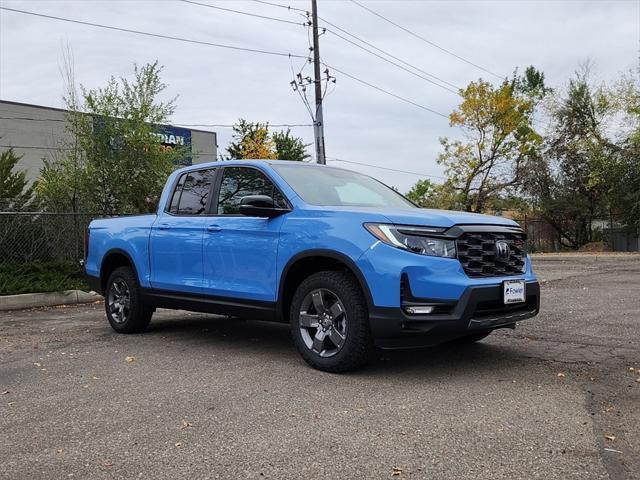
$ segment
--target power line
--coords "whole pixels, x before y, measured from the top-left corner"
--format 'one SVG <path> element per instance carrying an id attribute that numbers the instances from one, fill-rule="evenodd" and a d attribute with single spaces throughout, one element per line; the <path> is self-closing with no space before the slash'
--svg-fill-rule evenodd
<path id="1" fill-rule="evenodd" d="M 236 125 L 234 124 L 190 124 L 177 122 L 173 122 L 170 124 L 162 124 L 162 126 L 172 126 L 195 127 L 209 127 L 232 128 Z M 63 119 L 40 118 L 22 117 L 0 117 L 0 120 L 15 120 L 30 121 L 53 122 L 67 122 L 67 120 Z M 285 123 L 275 124 L 267 123 L 266 126 L 270 128 L 281 127 L 286 127 L 290 128 L 299 127 L 310 127 L 314 124 L 291 124 Z"/>
<path id="2" fill-rule="evenodd" d="M 391 58 L 400 62 L 412 68 L 453 88 L 457 91 L 460 87 L 426 71 L 384 50 L 363 39 L 332 23 L 321 17 L 320 18 L 323 22 L 359 41 Z M 331 34 L 337 35 L 332 30 L 327 29 Z"/>
<path id="3" fill-rule="evenodd" d="M 188 124 L 176 123 L 175 126 L 196 127 L 213 127 L 228 128 L 232 128 L 236 126 L 235 124 Z M 265 126 L 268 128 L 280 128 L 285 127 L 289 128 L 302 127 L 313 127 L 313 124 L 273 124 L 267 123 Z"/>
<path id="4" fill-rule="evenodd" d="M 213 9 L 230 12 L 253 17 L 275 21 L 300 26 L 306 26 L 306 23 L 300 22 L 296 22 L 279 18 L 261 15 L 242 11 L 232 9 L 224 7 L 216 6 L 202 3 L 191 0 L 178 0 L 180 1 Z"/>
<path id="5" fill-rule="evenodd" d="M 396 23 L 355 0 L 349 0 L 354 4 L 398 28 L 428 44 L 462 61 L 496 77 L 504 80 L 504 77 L 493 72 L 441 46 Z"/>
<path id="6" fill-rule="evenodd" d="M 424 105 L 418 103 L 401 96 L 377 86 L 370 83 L 327 64 L 322 61 L 322 64 L 331 69 L 356 81 L 388 95 L 422 109 L 430 112 L 447 119 L 450 117 Z"/>
<path id="7" fill-rule="evenodd" d="M 307 10 L 301 9 L 294 7 L 289 6 L 263 0 L 251 0 L 255 2 L 263 4 L 282 8 L 286 9 L 290 11 L 302 12 L 303 13 L 307 14 L 311 13 Z"/>
<path id="8" fill-rule="evenodd" d="M 111 30 L 159 38 L 183 42 L 203 45 L 261 54 L 294 58 L 309 58 L 306 56 L 293 54 L 241 47 L 190 39 L 185 38 L 153 33 L 118 27 L 88 22 L 27 11 L 1 6 L 0 9 L 17 13 L 35 16 L 50 19 L 89 26 Z"/>
<path id="9" fill-rule="evenodd" d="M 385 55 L 421 73 L 455 89 L 455 91 L 445 88 L 453 93 L 458 94 L 459 87 L 408 62 L 384 50 L 356 35 L 348 31 L 320 16 L 317 17 L 326 24 L 364 44 Z M 404 70 L 405 68 L 355 43 L 331 30 L 325 28 L 326 31 L 382 59 Z M 262 0 L 252 0 L 259 3 L 295 11 L 309 13 L 304 10 L 296 8 Z M 442 86 L 411 71 L 408 72 L 434 84 L 442 88 Z"/>
<path id="10" fill-rule="evenodd" d="M 454 94 L 460 95 L 458 91 L 452 89 L 442 85 L 428 78 L 405 67 L 400 64 L 386 58 L 378 54 L 373 51 L 368 49 L 329 29 L 326 29 L 326 31 L 357 47 L 409 73 L 417 77 L 437 86 Z M 439 80 L 445 82 L 445 81 L 435 77 Z M 457 88 L 454 84 L 454 88 Z"/>
<path id="11" fill-rule="evenodd" d="M 329 161 L 335 161 L 364 166 L 376 168 L 395 172 L 408 174 L 420 176 L 424 177 L 428 177 L 446 180 L 446 178 L 442 176 L 428 174 L 417 172 L 392 168 L 361 162 L 352 161 L 338 158 L 328 158 Z"/>

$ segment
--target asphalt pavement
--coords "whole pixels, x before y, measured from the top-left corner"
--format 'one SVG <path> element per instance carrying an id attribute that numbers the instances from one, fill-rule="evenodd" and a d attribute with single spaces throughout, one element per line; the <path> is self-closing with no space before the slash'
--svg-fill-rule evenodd
<path id="1" fill-rule="evenodd" d="M 369 368 L 341 376 L 311 370 L 292 347 L 287 326 L 184 312 L 157 311 L 147 334 L 119 336 L 109 327 L 101 304 L 0 313 L 0 479 L 168 479 L 321 478 L 410 479 L 640 479 L 640 256 L 590 256 L 536 258 L 535 267 L 542 280 L 542 314 L 524 322 L 515 331 L 501 330 L 473 346 L 444 346 L 419 351 L 383 353 Z"/>

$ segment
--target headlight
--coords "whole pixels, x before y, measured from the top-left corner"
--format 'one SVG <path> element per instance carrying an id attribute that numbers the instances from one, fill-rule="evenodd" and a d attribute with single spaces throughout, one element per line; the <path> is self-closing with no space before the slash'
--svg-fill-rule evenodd
<path id="1" fill-rule="evenodd" d="M 451 258 L 456 258 L 455 240 L 443 238 L 434 235 L 442 232 L 444 229 L 432 227 L 399 226 L 388 224 L 380 224 L 369 223 L 364 224 L 365 228 L 377 238 L 383 242 L 389 245 L 423 255 Z"/>

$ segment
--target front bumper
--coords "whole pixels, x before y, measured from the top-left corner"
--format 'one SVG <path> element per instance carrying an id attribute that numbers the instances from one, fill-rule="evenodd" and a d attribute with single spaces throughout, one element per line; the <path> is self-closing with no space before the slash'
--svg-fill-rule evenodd
<path id="1" fill-rule="evenodd" d="M 410 348 L 436 345 L 468 334 L 495 329 L 514 326 L 516 322 L 533 317 L 538 314 L 540 301 L 540 289 L 537 281 L 526 281 L 526 301 L 518 304 L 504 305 L 502 301 L 502 285 L 483 285 L 469 286 L 457 301 L 430 299 L 418 299 L 410 297 L 412 303 L 426 303 L 439 305 L 434 313 L 426 315 L 408 315 L 399 307 L 373 307 L 370 312 L 370 326 L 377 346 L 384 348 Z"/>

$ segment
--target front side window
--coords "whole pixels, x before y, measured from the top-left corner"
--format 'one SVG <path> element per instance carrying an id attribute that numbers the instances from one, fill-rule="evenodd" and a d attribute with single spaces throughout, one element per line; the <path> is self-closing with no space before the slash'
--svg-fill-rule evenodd
<path id="1" fill-rule="evenodd" d="M 179 215 L 205 215 L 207 204 L 211 188 L 215 175 L 215 169 L 204 170 L 189 172 L 182 175 L 177 185 L 171 201 L 169 212 Z"/>
<path id="2" fill-rule="evenodd" d="M 273 167 L 280 175 L 304 201 L 312 205 L 325 206 L 415 208 L 416 206 L 388 186 L 368 176 L 347 170 L 323 166 L 290 165 L 284 162 L 280 164 L 274 164 Z"/>
<path id="3" fill-rule="evenodd" d="M 274 201 L 275 208 L 287 208 L 286 202 L 283 196 L 272 182 L 261 172 L 255 168 L 239 167 L 225 167 L 224 174 L 220 189 L 216 212 L 220 215 L 232 215 L 239 214 L 239 207 L 241 199 L 246 196 L 253 195 L 265 195 L 271 197 Z"/>

